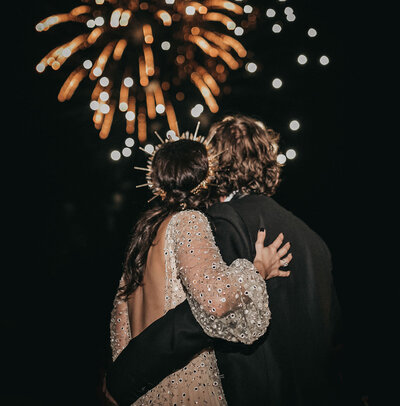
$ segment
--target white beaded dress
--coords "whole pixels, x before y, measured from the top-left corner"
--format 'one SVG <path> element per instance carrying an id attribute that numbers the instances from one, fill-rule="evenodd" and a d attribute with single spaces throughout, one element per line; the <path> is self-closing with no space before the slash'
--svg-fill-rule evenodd
<path id="1" fill-rule="evenodd" d="M 265 282 L 255 269 L 252 263 L 245 259 L 237 259 L 229 267 L 223 260 L 214 239 L 209 222 L 203 213 L 195 210 L 186 210 L 173 215 L 166 228 L 164 246 L 165 272 L 165 285 L 164 314 L 168 311 L 187 299 L 195 318 L 209 336 L 231 341 L 250 344 L 264 334 L 270 321 L 270 313 Z M 219 372 L 214 351 L 210 348 L 203 351 L 193 358 L 187 366 L 171 374 L 135 402 L 134 405 L 226 405 Z M 114 361 L 131 339 L 131 331 L 127 302 L 116 296 L 111 316 L 110 329 L 112 355 Z"/>

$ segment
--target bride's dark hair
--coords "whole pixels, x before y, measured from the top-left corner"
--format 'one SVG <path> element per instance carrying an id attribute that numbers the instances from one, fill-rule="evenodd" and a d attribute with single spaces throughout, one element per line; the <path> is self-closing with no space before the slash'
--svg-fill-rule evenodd
<path id="1" fill-rule="evenodd" d="M 151 181 L 154 187 L 162 189 L 165 193 L 163 200 L 155 207 L 146 211 L 139 219 L 133 230 L 124 263 L 124 278 L 125 284 L 120 288 L 119 297 L 126 299 L 142 283 L 148 252 L 156 236 L 160 224 L 170 215 L 183 209 L 191 209 L 204 210 L 209 204 L 209 189 L 200 189 L 196 194 L 191 191 L 207 177 L 208 169 L 207 149 L 201 142 L 184 139 L 173 142 L 164 143 L 156 152 L 152 161 Z"/>

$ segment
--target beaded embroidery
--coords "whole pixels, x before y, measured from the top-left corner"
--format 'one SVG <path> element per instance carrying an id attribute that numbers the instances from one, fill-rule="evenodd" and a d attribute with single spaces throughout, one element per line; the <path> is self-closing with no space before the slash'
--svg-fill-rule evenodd
<path id="1" fill-rule="evenodd" d="M 217 247 L 207 218 L 200 211 L 188 210 L 174 214 L 167 227 L 164 247 L 165 267 L 165 302 L 164 313 L 173 308 L 187 299 L 196 319 L 208 335 L 226 340 L 251 344 L 266 332 L 271 317 L 268 305 L 268 297 L 264 279 L 256 272 L 252 263 L 245 259 L 237 259 L 229 266 L 225 264 Z M 226 402 L 223 392 L 215 354 L 212 349 L 206 349 L 191 360 L 187 366 L 166 377 L 163 381 L 136 401 L 133 405 L 205 405 L 225 406 Z M 114 360 L 131 339 L 127 305 L 125 301 L 116 298 L 111 317 L 111 345 Z"/>

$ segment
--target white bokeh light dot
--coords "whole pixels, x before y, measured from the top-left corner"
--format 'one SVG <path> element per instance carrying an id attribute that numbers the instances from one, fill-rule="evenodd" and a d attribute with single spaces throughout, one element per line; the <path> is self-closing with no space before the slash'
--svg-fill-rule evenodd
<path id="1" fill-rule="evenodd" d="M 244 31 L 245 30 L 241 27 L 236 27 L 234 31 L 234 33 L 236 36 L 240 36 L 243 35 Z"/>
<path id="2" fill-rule="evenodd" d="M 124 78 L 124 85 L 127 87 L 132 87 L 134 83 L 133 79 L 131 77 L 128 77 Z"/>
<path id="3" fill-rule="evenodd" d="M 284 164 L 285 163 L 287 159 L 285 155 L 283 154 L 278 154 L 277 158 L 277 162 L 280 164 Z"/>
<path id="4" fill-rule="evenodd" d="M 129 137 L 127 139 L 126 137 L 125 144 L 126 146 L 130 148 L 134 146 L 135 142 L 133 138 Z"/>
<path id="5" fill-rule="evenodd" d="M 232 21 L 228 21 L 226 24 L 227 29 L 232 31 L 233 30 L 236 28 L 236 23 Z"/>
<path id="6" fill-rule="evenodd" d="M 156 108 L 156 112 L 159 114 L 163 114 L 165 111 L 165 106 L 162 104 L 157 104 Z"/>
<path id="7" fill-rule="evenodd" d="M 267 8 L 266 15 L 267 17 L 271 18 L 275 16 L 276 14 L 275 10 L 271 8 L 269 8 L 268 10 Z"/>
<path id="8" fill-rule="evenodd" d="M 194 117 L 198 117 L 203 113 L 204 109 L 204 108 L 202 104 L 196 104 L 191 110 L 191 115 Z"/>
<path id="9" fill-rule="evenodd" d="M 124 149 L 123 147 L 122 154 L 124 157 L 128 157 L 132 155 L 132 151 L 129 147 L 125 147 Z"/>
<path id="10" fill-rule="evenodd" d="M 281 32 L 282 28 L 281 25 L 277 24 L 275 24 L 272 26 L 272 30 L 274 33 L 278 33 Z"/>
<path id="11" fill-rule="evenodd" d="M 162 50 L 166 51 L 170 49 L 171 45 L 169 41 L 163 41 L 161 44 L 161 46 Z"/>
<path id="12" fill-rule="evenodd" d="M 99 83 L 100 81 L 101 86 L 105 87 L 109 85 L 109 79 L 107 77 L 103 76 L 100 80 Z"/>
<path id="13" fill-rule="evenodd" d="M 187 6 L 185 10 L 186 14 L 189 15 L 193 15 L 197 12 L 196 11 L 195 7 L 191 6 Z"/>
<path id="14" fill-rule="evenodd" d="M 286 17 L 287 21 L 291 22 L 295 21 L 296 17 L 294 14 L 288 14 Z"/>
<path id="15" fill-rule="evenodd" d="M 97 77 L 101 76 L 101 75 L 103 72 L 101 68 L 97 67 L 93 70 L 93 75 Z"/>
<path id="16" fill-rule="evenodd" d="M 95 111 L 96 110 L 99 108 L 99 102 L 95 100 L 93 100 L 89 103 L 91 104 L 89 105 L 91 109 Z"/>
<path id="17" fill-rule="evenodd" d="M 125 102 L 120 102 L 119 105 L 119 110 L 122 112 L 126 112 L 128 109 L 128 104 Z"/>
<path id="18" fill-rule="evenodd" d="M 112 151 L 110 155 L 112 160 L 117 161 L 121 158 L 121 153 L 119 151 L 115 150 L 113 151 Z"/>
<path id="19" fill-rule="evenodd" d="M 107 101 L 109 98 L 109 93 L 105 91 L 104 91 L 102 92 L 101 92 L 99 96 L 100 100 L 105 101 Z"/>
<path id="20" fill-rule="evenodd" d="M 302 54 L 298 56 L 297 61 L 298 63 L 302 65 L 306 64 L 308 60 L 306 56 Z"/>
<path id="21" fill-rule="evenodd" d="M 253 10 L 253 7 L 249 5 L 245 5 L 243 9 L 243 10 L 246 14 L 250 14 Z"/>
<path id="22" fill-rule="evenodd" d="M 144 148 L 147 153 L 152 154 L 153 154 L 154 150 L 154 146 L 151 144 L 147 144 Z"/>
<path id="23" fill-rule="evenodd" d="M 167 139 L 175 141 L 179 140 L 179 138 L 176 134 L 174 130 L 168 130 L 166 133 L 166 135 Z"/>
<path id="24" fill-rule="evenodd" d="M 293 149 L 288 149 L 286 152 L 286 157 L 289 159 L 294 159 L 296 156 L 297 155 L 295 150 Z"/>
<path id="25" fill-rule="evenodd" d="M 272 86 L 277 89 L 279 89 L 282 85 L 283 83 L 281 79 L 277 78 L 274 78 L 272 82 Z"/>
<path id="26" fill-rule="evenodd" d="M 300 124 L 298 120 L 292 120 L 289 124 L 289 128 L 293 131 L 297 131 L 300 127 Z"/>
<path id="27" fill-rule="evenodd" d="M 127 111 L 125 115 L 126 120 L 131 121 L 133 121 L 135 118 L 135 113 L 132 111 Z"/>
<path id="28" fill-rule="evenodd" d="M 91 61 L 89 60 L 85 60 L 83 63 L 84 68 L 86 69 L 90 69 L 93 65 Z"/>
<path id="29" fill-rule="evenodd" d="M 110 106 L 107 104 L 100 104 L 99 110 L 104 114 L 105 114 L 109 113 L 110 109 Z"/>
<path id="30" fill-rule="evenodd" d="M 324 55 L 320 57 L 319 61 L 321 65 L 326 65 L 330 63 L 328 62 L 330 62 L 328 57 Z"/>
<path id="31" fill-rule="evenodd" d="M 250 62 L 245 65 L 245 69 L 250 73 L 252 73 L 256 72 L 257 68 L 257 66 L 254 62 Z"/>
<path id="32" fill-rule="evenodd" d="M 307 33 L 309 37 L 315 37 L 317 36 L 317 32 L 314 28 L 310 28 Z"/>
<path id="33" fill-rule="evenodd" d="M 103 26 L 105 22 L 103 17 L 99 16 L 100 17 L 96 17 L 94 21 L 97 26 Z"/>

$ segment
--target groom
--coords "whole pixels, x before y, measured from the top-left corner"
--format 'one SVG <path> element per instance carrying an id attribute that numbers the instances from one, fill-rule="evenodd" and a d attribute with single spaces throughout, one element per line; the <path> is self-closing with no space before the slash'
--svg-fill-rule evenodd
<path id="1" fill-rule="evenodd" d="M 274 194 L 280 181 L 280 166 L 277 162 L 278 135 L 258 121 L 245 116 L 228 116 L 211 127 L 209 136 L 212 153 L 219 153 L 219 169 L 216 175 L 217 191 L 220 201 L 207 211 L 214 226 L 215 238 L 225 262 L 229 264 L 237 258 L 254 259 L 257 230 L 264 226 L 266 230 L 266 244 L 270 244 L 281 231 L 290 243 L 293 259 L 290 264 L 291 278 L 274 278 L 266 281 L 272 318 L 266 334 L 253 345 L 236 344 L 212 339 L 206 335 L 194 318 L 186 301 L 170 311 L 133 339 L 115 361 L 107 374 L 107 389 L 120 406 L 129 405 L 171 373 L 185 366 L 195 354 L 207 347 L 214 346 L 225 395 L 229 406 L 260 405 L 285 406 L 319 406 L 340 404 L 337 386 L 337 374 L 333 366 L 335 361 L 335 347 L 338 343 L 340 314 L 332 278 L 330 253 L 322 239 L 301 220 L 274 201 L 270 196 Z"/>

